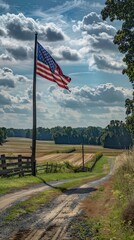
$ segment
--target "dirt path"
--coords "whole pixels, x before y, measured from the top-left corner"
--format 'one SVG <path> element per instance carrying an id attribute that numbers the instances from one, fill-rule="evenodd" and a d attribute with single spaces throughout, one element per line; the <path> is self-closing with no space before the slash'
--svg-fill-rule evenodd
<path id="1" fill-rule="evenodd" d="M 101 179 L 89 182 L 78 187 L 67 190 L 59 196 L 54 199 L 47 204 L 43 206 L 37 211 L 34 213 L 28 213 L 16 219 L 9 223 L 4 224 L 3 217 L 6 212 L 4 209 L 11 204 L 16 203 L 16 201 L 21 201 L 28 198 L 27 192 L 29 192 L 30 196 L 38 191 L 41 191 L 49 188 L 51 186 L 43 186 L 41 185 L 37 187 L 25 190 L 20 191 L 15 193 L 9 194 L 0 198 L 0 207 L 3 203 L 3 211 L 1 211 L 0 220 L 0 240 L 60 240 L 73 240 L 73 236 L 71 236 L 69 230 L 72 222 L 74 222 L 81 213 L 80 204 L 81 206 L 81 201 L 93 192 L 97 190 L 96 187 L 100 184 L 108 180 L 112 173 L 113 165 L 112 163 L 111 169 L 109 174 Z M 69 180 L 65 180 L 61 181 L 53 182 L 53 186 L 57 186 L 57 185 Z M 4 200 L 6 203 L 5 205 Z"/>
<path id="2" fill-rule="evenodd" d="M 19 190 L 17 191 L 12 193 L 6 194 L 0 197 L 0 211 L 2 211 L 11 206 L 16 204 L 17 202 L 21 202 L 27 199 L 33 195 L 42 191 L 44 191 L 50 188 L 50 187 L 54 187 L 64 183 L 67 182 L 74 180 L 77 180 L 77 178 L 73 179 L 70 179 L 55 181 L 47 183 L 48 182 L 44 183 L 38 184 L 33 187 L 25 187 L 27 188 L 23 190 Z"/>
<path id="3" fill-rule="evenodd" d="M 33 214 L 29 214 L 21 219 L 17 219 L 17 221 L 13 221 L 12 224 L 0 225 L 1 232 L 0 233 L 0 240 L 6 240 L 8 239 L 13 240 L 54 240 L 59 239 L 61 240 L 72 239 L 69 232 L 69 226 L 81 212 L 80 208 L 80 204 L 82 200 L 94 191 L 96 191 L 96 187 L 110 178 L 110 174 L 98 180 L 87 183 L 79 187 L 68 190 L 49 203 Z"/>

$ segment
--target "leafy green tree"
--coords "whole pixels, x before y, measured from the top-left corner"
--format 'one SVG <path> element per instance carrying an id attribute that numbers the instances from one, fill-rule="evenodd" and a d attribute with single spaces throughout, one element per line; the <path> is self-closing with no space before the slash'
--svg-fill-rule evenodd
<path id="1" fill-rule="evenodd" d="M 12 128 L 8 129 L 7 130 L 7 136 L 10 137 L 14 137 L 14 129 Z"/>
<path id="2" fill-rule="evenodd" d="M 27 129 L 26 132 L 26 138 L 32 138 L 32 131 L 29 129 Z"/>
<path id="3" fill-rule="evenodd" d="M 118 48 L 121 53 L 125 54 L 125 56 L 122 60 L 126 63 L 126 67 L 125 70 L 124 68 L 122 73 L 128 75 L 129 79 L 132 84 L 132 88 L 134 89 L 134 0 L 106 0 L 105 5 L 106 5 L 102 11 L 101 13 L 103 18 L 103 20 L 105 20 L 109 17 L 111 21 L 117 20 L 121 20 L 122 25 L 121 29 L 118 30 L 114 38 L 114 43 L 118 45 Z M 132 100 L 126 100 L 126 111 L 127 115 L 126 122 L 134 137 L 134 92 L 133 90 Z"/>
<path id="4" fill-rule="evenodd" d="M 101 143 L 104 147 L 111 148 L 127 149 L 131 147 L 132 145 L 132 138 L 129 130 L 127 129 L 126 124 L 121 121 L 116 120 L 112 120 L 109 125 L 105 128 L 103 133 L 101 137 Z"/>
<path id="5" fill-rule="evenodd" d="M 2 144 L 6 138 L 6 128 L 2 127 L 4 128 L 0 128 L 0 144 Z"/>

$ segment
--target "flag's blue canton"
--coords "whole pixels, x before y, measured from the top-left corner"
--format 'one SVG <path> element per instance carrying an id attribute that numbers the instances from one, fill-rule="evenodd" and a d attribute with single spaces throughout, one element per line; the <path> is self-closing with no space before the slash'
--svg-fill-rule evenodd
<path id="1" fill-rule="evenodd" d="M 54 60 L 46 50 L 38 43 L 38 57 L 37 55 L 38 60 L 49 66 L 50 69 L 52 73 L 54 73 L 56 66 L 56 64 Z"/>

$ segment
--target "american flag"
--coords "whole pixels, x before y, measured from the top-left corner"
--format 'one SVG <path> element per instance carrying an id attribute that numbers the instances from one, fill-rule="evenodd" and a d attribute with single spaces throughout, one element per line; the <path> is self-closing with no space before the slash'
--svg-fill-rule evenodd
<path id="1" fill-rule="evenodd" d="M 59 87 L 64 88 L 69 90 L 68 86 L 67 85 L 71 80 L 71 78 L 67 76 L 64 75 L 60 67 L 59 66 L 48 52 L 43 48 L 39 42 L 37 42 L 37 57 L 36 70 L 36 74 L 40 75 L 41 77 L 45 78 L 50 81 L 55 82 L 57 83 Z"/>

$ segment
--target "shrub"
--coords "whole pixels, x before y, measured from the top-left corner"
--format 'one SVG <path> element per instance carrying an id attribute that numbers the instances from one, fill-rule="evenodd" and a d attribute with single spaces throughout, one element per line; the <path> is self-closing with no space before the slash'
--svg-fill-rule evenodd
<path id="1" fill-rule="evenodd" d="M 90 166 L 90 171 L 92 171 L 95 166 L 97 162 L 103 155 L 101 152 L 99 152 L 95 154 L 92 160 L 93 163 L 91 167 Z"/>
<path id="2" fill-rule="evenodd" d="M 96 160 L 96 161 L 100 159 L 103 155 L 101 152 L 99 152 L 95 154 Z"/>
<path id="3" fill-rule="evenodd" d="M 61 152 L 66 153 L 71 153 L 77 150 L 74 148 L 71 148 L 67 149 Z"/>
<path id="4" fill-rule="evenodd" d="M 124 209 L 123 213 L 123 217 L 124 223 L 128 224 L 134 227 L 134 200 L 132 200 L 132 201 L 128 203 L 127 207 Z"/>

